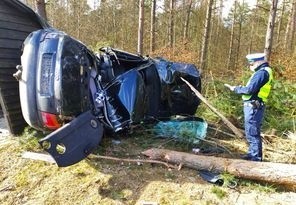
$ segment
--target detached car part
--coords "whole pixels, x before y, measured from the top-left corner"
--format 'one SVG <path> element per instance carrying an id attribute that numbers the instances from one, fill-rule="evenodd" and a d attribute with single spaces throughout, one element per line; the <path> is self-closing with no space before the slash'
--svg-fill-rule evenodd
<path id="1" fill-rule="evenodd" d="M 43 148 L 53 156 L 59 166 L 67 166 L 75 163 L 86 157 L 99 143 L 103 134 L 103 130 L 116 133 L 122 130 L 126 130 L 133 124 L 152 119 L 164 119 L 174 115 L 194 115 L 200 101 L 191 91 L 189 87 L 179 78 L 182 77 L 191 83 L 196 89 L 201 90 L 200 74 L 197 68 L 192 64 L 177 63 L 168 61 L 161 58 L 152 58 L 140 56 L 112 48 L 101 48 L 101 53 L 96 55 L 83 44 L 64 33 L 54 29 L 41 29 L 30 34 L 24 42 L 24 47 L 18 74 L 22 113 L 27 123 L 38 130 L 47 131 L 54 131 L 39 142 Z M 58 151 L 61 146 L 64 151 Z"/>

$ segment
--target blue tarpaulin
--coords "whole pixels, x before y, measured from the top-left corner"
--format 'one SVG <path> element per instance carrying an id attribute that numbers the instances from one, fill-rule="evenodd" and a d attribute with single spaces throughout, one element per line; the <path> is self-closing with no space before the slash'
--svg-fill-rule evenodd
<path id="1" fill-rule="evenodd" d="M 206 121 L 202 120 L 172 120 L 168 121 L 162 121 L 157 123 L 154 127 L 154 131 L 156 135 L 156 136 L 160 137 L 171 138 L 178 140 L 176 141 L 186 142 L 190 143 L 195 144 L 199 143 L 200 140 L 205 138 L 206 137 L 207 127 L 208 125 Z"/>

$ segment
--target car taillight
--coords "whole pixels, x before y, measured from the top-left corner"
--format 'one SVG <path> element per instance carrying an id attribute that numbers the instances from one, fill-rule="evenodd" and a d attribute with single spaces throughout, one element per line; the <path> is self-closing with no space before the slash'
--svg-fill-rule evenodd
<path id="1" fill-rule="evenodd" d="M 45 126 L 49 129 L 53 130 L 57 129 L 62 126 L 61 125 L 58 121 L 58 119 L 57 115 L 51 114 L 52 113 L 41 112 L 43 122 Z"/>

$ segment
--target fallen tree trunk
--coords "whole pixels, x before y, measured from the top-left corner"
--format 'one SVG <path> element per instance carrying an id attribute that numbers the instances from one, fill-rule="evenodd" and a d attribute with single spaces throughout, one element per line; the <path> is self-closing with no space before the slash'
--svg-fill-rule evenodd
<path id="1" fill-rule="evenodd" d="M 160 160 L 175 164 L 180 164 L 187 167 L 199 170 L 205 170 L 222 173 L 222 172 L 226 172 L 238 177 L 242 178 L 255 180 L 272 183 L 279 184 L 295 188 L 296 186 L 296 165 L 292 164 L 288 164 L 267 162 L 259 162 L 249 161 L 238 159 L 223 158 L 219 157 L 209 156 L 196 155 L 187 153 L 174 151 L 164 149 L 160 149 L 152 148 L 141 153 L 149 157 L 154 160 Z"/>

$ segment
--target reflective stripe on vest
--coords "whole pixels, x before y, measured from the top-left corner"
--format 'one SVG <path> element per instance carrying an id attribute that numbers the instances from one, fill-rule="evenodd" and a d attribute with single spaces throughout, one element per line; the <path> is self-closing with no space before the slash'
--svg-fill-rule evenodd
<path id="1" fill-rule="evenodd" d="M 272 69 L 268 67 L 264 67 L 263 69 L 267 71 L 269 75 L 269 79 L 268 82 L 261 87 L 258 93 L 258 97 L 262 99 L 263 102 L 266 102 L 271 90 L 271 83 L 273 79 Z M 252 95 L 242 95 L 242 98 L 245 102 L 245 100 L 249 100 L 250 99 Z M 247 84 L 247 87 L 250 82 L 250 81 L 255 74 L 254 72 L 253 74 L 249 80 Z"/>

